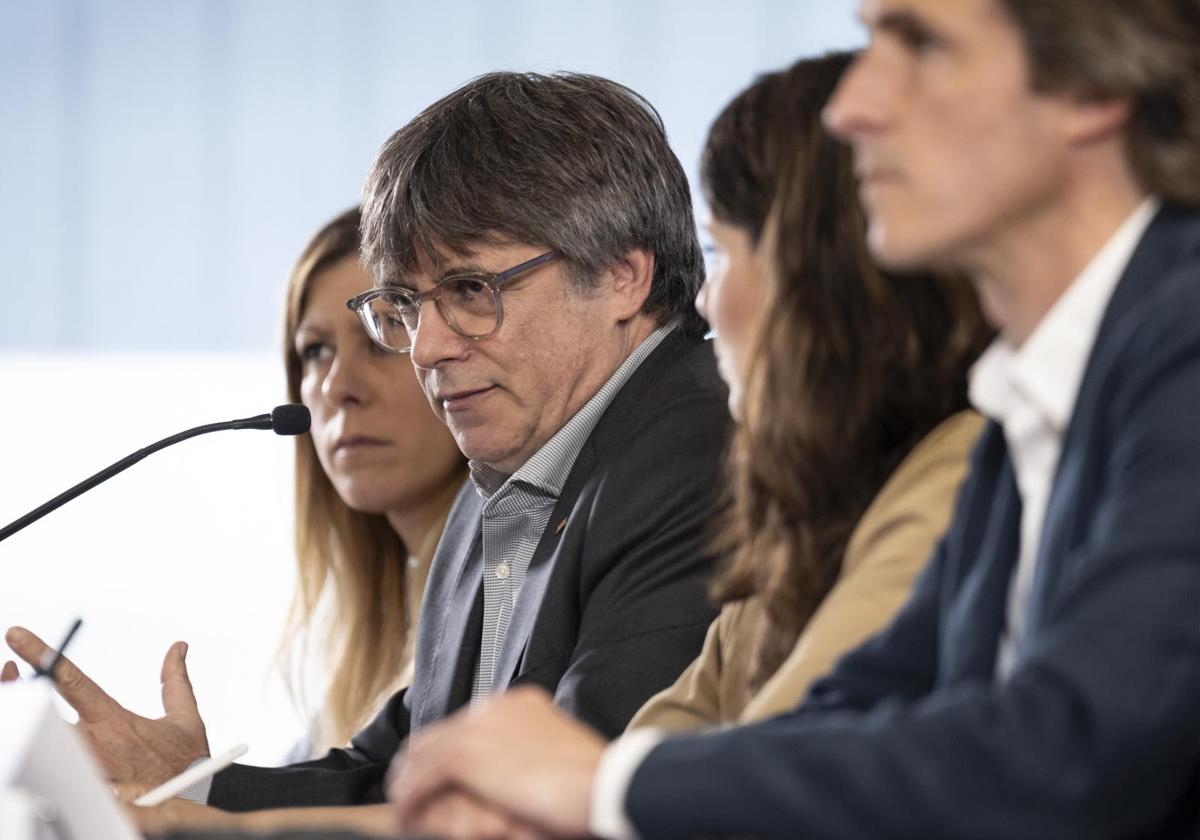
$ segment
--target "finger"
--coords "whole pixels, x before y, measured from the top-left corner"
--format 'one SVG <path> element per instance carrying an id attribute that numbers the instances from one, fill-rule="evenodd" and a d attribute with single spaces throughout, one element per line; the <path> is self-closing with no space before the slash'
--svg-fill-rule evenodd
<path id="1" fill-rule="evenodd" d="M 147 792 L 148 788 L 144 785 L 134 783 L 122 782 L 112 782 L 109 786 L 113 795 L 120 803 L 125 804 L 131 803 L 142 795 Z"/>
<path id="2" fill-rule="evenodd" d="M 14 682 L 19 680 L 19 672 L 15 662 L 8 660 L 0 669 L 0 683 L 5 683 Z"/>
<path id="3" fill-rule="evenodd" d="M 126 811 L 144 834 L 152 835 L 181 830 L 187 831 L 205 829 L 228 829 L 240 827 L 241 818 L 239 814 L 222 811 L 216 808 L 176 798 L 158 806 L 144 807 L 126 805 Z"/>
<path id="4" fill-rule="evenodd" d="M 186 666 L 186 656 L 188 648 L 186 642 L 177 642 L 170 648 L 165 656 L 161 672 L 163 708 L 167 716 L 178 719 L 199 721 L 200 717 L 197 704 Z"/>
<path id="5" fill-rule="evenodd" d="M 168 806 L 142 807 L 127 802 L 123 804 L 127 815 L 143 835 L 150 837 L 181 828 L 177 817 Z"/>
<path id="6" fill-rule="evenodd" d="M 411 823 L 401 826 L 402 830 L 413 831 L 449 839 L 466 838 L 473 840 L 496 840 L 518 836 L 515 826 L 503 815 L 486 808 L 461 793 L 452 792 L 438 797 L 427 804 Z"/>
<path id="7" fill-rule="evenodd" d="M 54 651 L 43 640 L 25 628 L 14 625 L 6 632 L 5 639 L 11 649 L 22 659 L 35 668 L 41 668 L 48 656 L 52 658 Z"/>
<path id="8" fill-rule="evenodd" d="M 94 722 L 119 705 L 68 659 L 64 657 L 59 659 L 53 676 L 59 694 L 77 711 L 84 722 Z M 20 627 L 12 627 L 7 632 L 5 638 L 10 648 L 21 658 L 35 667 L 41 668 L 48 655 L 53 658 L 54 650 L 32 632 Z"/>
<path id="9" fill-rule="evenodd" d="M 423 809 L 430 798 L 454 785 L 456 781 L 455 770 L 470 760 L 461 755 L 460 744 L 464 741 L 457 729 L 458 718 L 452 718 L 410 735 L 405 747 L 397 755 L 391 767 L 391 781 L 388 787 L 389 799 L 396 808 L 401 820 L 411 820 Z"/>
<path id="10" fill-rule="evenodd" d="M 510 820 L 508 831 L 509 840 L 548 840 L 553 836 L 547 833 L 525 823 L 520 823 Z"/>

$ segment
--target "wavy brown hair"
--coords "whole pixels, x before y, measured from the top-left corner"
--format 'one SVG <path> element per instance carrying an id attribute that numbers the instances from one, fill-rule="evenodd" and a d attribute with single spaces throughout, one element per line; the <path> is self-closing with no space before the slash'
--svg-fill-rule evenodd
<path id="1" fill-rule="evenodd" d="M 757 598 L 764 608 L 747 690 L 752 694 L 778 668 L 838 574 L 849 537 L 875 495 L 912 447 L 945 418 L 967 407 L 966 372 L 990 337 L 973 291 L 964 278 L 918 274 L 903 276 L 880 271 L 866 252 L 866 223 L 858 198 L 850 151 L 823 132 L 819 114 L 853 55 L 842 53 L 801 61 L 787 69 L 762 76 L 723 110 L 710 130 L 701 165 L 703 184 L 714 219 L 746 230 L 758 244 L 764 270 L 764 294 L 728 466 L 730 492 L 716 542 L 729 561 L 711 590 L 718 603 Z"/>
<path id="2" fill-rule="evenodd" d="M 280 653 L 294 695 L 302 695 L 299 668 L 305 660 L 308 642 L 314 637 L 318 608 L 327 596 L 329 613 L 320 624 L 320 646 L 331 672 L 321 715 L 321 733 L 315 746 L 337 746 L 345 743 L 393 689 L 406 663 L 406 646 L 410 624 L 406 596 L 406 561 L 409 551 L 383 514 L 356 512 L 341 499 L 319 462 L 311 436 L 302 435 L 295 440 L 295 541 L 299 578 Z M 291 275 L 286 292 L 283 346 L 289 400 L 300 403 L 302 364 L 293 340 L 307 305 L 309 291 L 316 277 L 347 257 L 360 254 L 360 212 L 357 207 L 344 212 L 316 233 L 303 251 Z"/>

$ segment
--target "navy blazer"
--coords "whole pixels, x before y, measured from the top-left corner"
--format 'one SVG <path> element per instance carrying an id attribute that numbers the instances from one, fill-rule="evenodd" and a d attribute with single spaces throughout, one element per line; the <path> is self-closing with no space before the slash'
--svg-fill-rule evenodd
<path id="1" fill-rule="evenodd" d="M 1040 541 L 1026 633 L 1009 680 L 997 682 L 995 670 L 1009 583 L 1018 552 L 1020 502 L 1002 431 L 992 423 L 979 442 L 950 527 L 908 603 L 890 627 L 842 660 L 793 713 L 751 727 L 665 742 L 652 752 L 634 775 L 625 804 L 642 837 L 679 837 L 715 833 L 824 838 L 1018 838 L 1195 837 L 1200 826 L 1200 213 L 1168 207 L 1161 210 L 1141 240 L 1109 303 L 1089 359 L 1053 483 Z"/>
<path id="2" fill-rule="evenodd" d="M 706 545 L 717 480 L 729 428 L 726 388 L 718 376 L 711 343 L 684 337 L 677 330 L 667 335 L 618 392 L 578 454 L 523 580 L 498 665 L 497 682 L 538 684 L 553 694 L 558 704 L 608 737 L 615 737 L 645 700 L 672 682 L 697 654 L 715 612 L 705 595 L 713 564 Z M 354 738 L 350 750 L 334 750 L 321 760 L 275 769 L 235 765 L 214 777 L 209 803 L 232 811 L 299 805 L 358 804 L 383 801 L 382 781 L 391 758 L 411 730 L 446 716 L 469 702 L 482 634 L 481 500 L 469 481 L 457 497 L 432 563 L 419 620 L 413 684 L 393 697 L 375 720 Z"/>

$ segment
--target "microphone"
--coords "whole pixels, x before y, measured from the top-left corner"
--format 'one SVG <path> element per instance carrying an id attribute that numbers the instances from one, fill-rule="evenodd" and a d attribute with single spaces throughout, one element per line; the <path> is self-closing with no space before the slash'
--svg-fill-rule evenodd
<path id="1" fill-rule="evenodd" d="M 306 406 L 299 404 L 285 404 L 276 407 L 269 413 L 247 418 L 201 427 L 182 433 L 185 437 L 189 437 L 211 431 L 226 429 L 272 429 L 279 435 L 299 435 L 307 432 L 311 424 L 311 415 Z"/>
<path id="2" fill-rule="evenodd" d="M 276 407 L 269 413 L 241 419 L 209 424 L 193 428 L 168 437 L 137 451 L 86 479 L 9 524 L 0 530 L 0 542 L 73 499 L 133 465 L 151 454 L 181 441 L 207 433 L 226 430 L 249 429 L 271 429 L 279 435 L 299 435 L 308 431 L 311 424 L 310 412 L 305 406 L 298 404 L 285 404 Z"/>

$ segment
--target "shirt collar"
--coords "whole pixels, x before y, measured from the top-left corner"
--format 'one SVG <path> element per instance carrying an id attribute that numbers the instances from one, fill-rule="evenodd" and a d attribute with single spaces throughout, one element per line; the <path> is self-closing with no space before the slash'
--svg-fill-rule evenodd
<path id="1" fill-rule="evenodd" d="M 1017 403 L 1028 405 L 1059 434 L 1065 432 L 1103 315 L 1128 262 L 1159 207 L 1158 199 L 1146 199 L 1134 210 L 1061 295 L 1020 348 L 1015 348 L 1001 337 L 990 346 L 973 367 L 970 376 L 970 401 L 978 411 L 1003 424 Z"/>
<path id="2" fill-rule="evenodd" d="M 511 476 L 480 462 L 470 461 L 469 466 L 472 481 L 481 496 L 486 502 L 507 484 L 519 482 L 536 488 L 554 497 L 559 495 L 582 447 L 616 395 L 640 365 L 674 328 L 675 324 L 667 324 L 655 330 L 636 347 L 604 384 L 573 417 Z"/>

